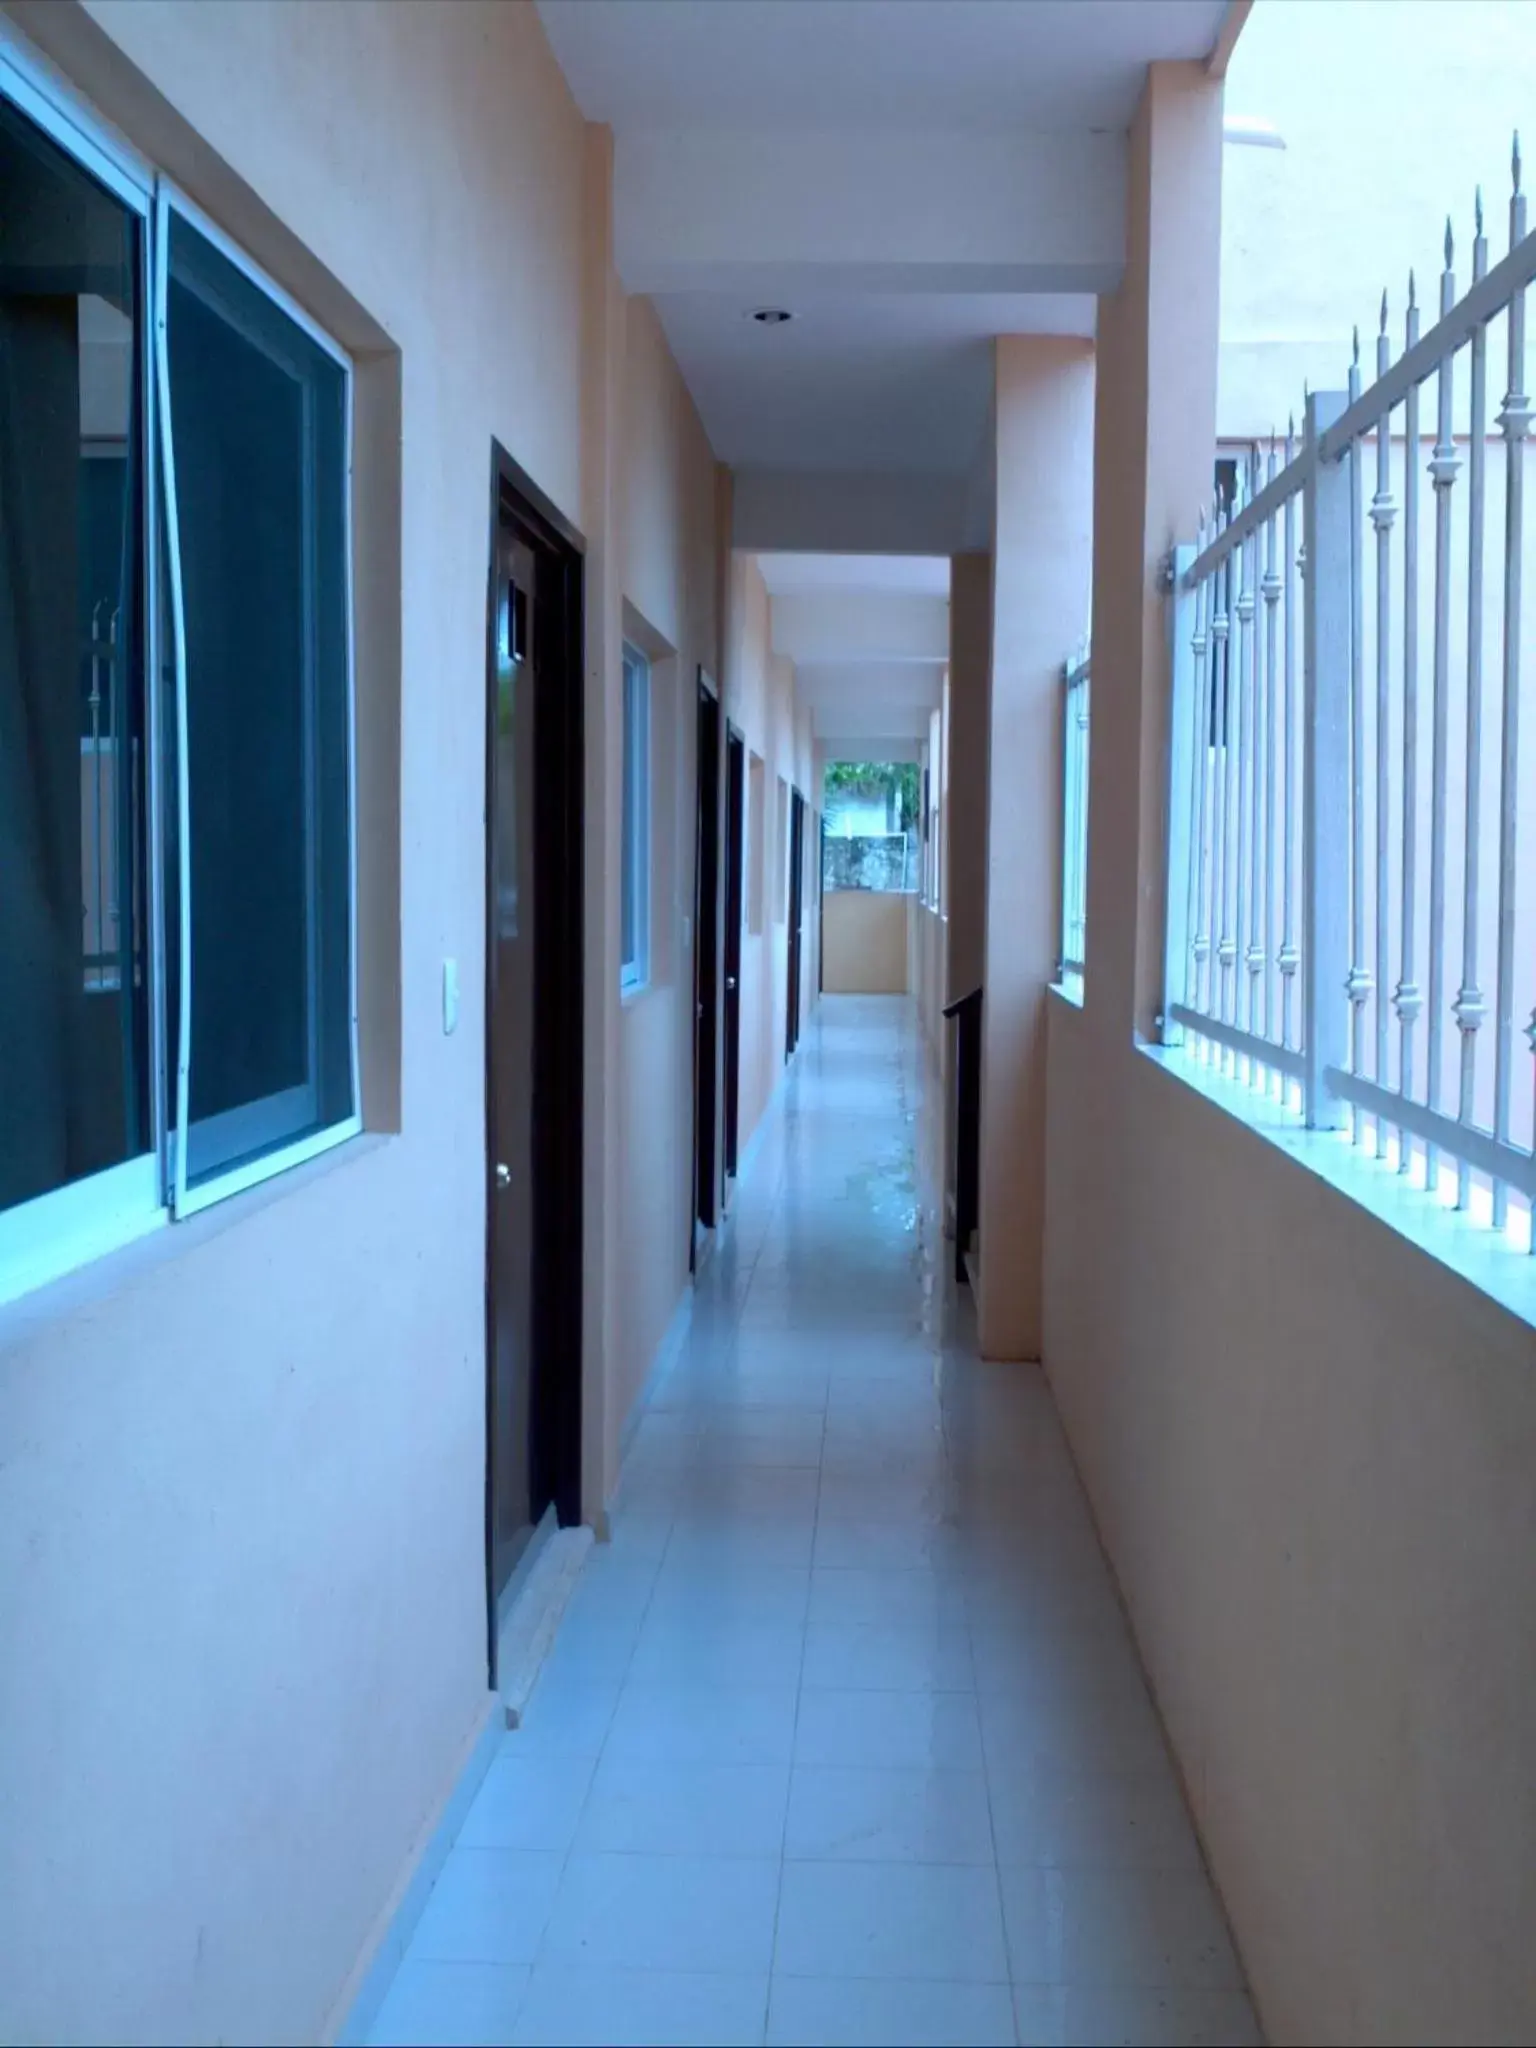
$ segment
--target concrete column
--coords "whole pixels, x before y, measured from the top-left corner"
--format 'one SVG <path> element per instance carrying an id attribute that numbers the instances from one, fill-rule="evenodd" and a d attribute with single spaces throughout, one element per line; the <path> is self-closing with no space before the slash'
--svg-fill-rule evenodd
<path id="1" fill-rule="evenodd" d="M 1045 1112 L 1045 1000 L 1056 964 L 1060 825 L 1059 762 L 1062 664 L 1081 636 L 1089 605 L 1092 554 L 1094 354 L 1089 342 L 1058 337 L 1002 337 L 996 343 L 996 499 L 991 614 L 991 684 L 988 719 L 980 1232 L 979 1335 L 984 1357 L 1037 1360 L 1042 1346 Z"/>
<path id="2" fill-rule="evenodd" d="M 1112 1040 L 1116 1054 L 1137 1033 L 1151 1037 L 1159 1005 L 1165 880 L 1165 781 L 1169 648 L 1162 564 L 1174 543 L 1193 538 L 1201 506 L 1212 502 L 1215 437 L 1219 296 L 1222 85 L 1198 63 L 1153 64 L 1129 139 L 1126 270 L 1119 291 L 1099 300 L 1094 470 L 1093 697 L 1090 778 L 1086 1015 L 1094 1032 Z"/>
<path id="3" fill-rule="evenodd" d="M 946 1004 L 969 993 L 984 977 L 988 788 L 988 750 L 991 694 L 992 558 L 989 553 L 967 553 L 951 559 L 949 696 L 948 837 L 946 849 L 947 955 L 943 984 Z"/>

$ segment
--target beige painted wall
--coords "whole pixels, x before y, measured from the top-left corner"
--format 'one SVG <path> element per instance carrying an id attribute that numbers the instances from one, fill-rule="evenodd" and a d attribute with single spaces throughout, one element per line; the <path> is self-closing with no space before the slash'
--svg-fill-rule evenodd
<path id="1" fill-rule="evenodd" d="M 931 1060 L 937 1067 L 942 1057 L 948 1028 L 942 1017 L 944 999 L 945 927 L 941 917 L 915 894 L 903 898 L 908 907 L 908 990 L 915 999 L 919 1027 Z"/>
<path id="2" fill-rule="evenodd" d="M 617 987 L 618 644 L 625 596 L 675 649 L 678 688 L 715 655 L 713 467 L 648 308 L 627 308 L 611 267 L 611 146 L 580 120 L 530 5 L 168 4 L 13 9 L 125 132 L 347 341 L 387 362 L 394 343 L 401 389 L 399 588 L 387 605 L 400 639 L 398 958 L 398 1075 L 398 1134 L 371 1137 L 98 1266 L 0 1323 L 0 1637 L 20 1653 L 0 1658 L 0 1896 L 6 1930 L 0 2038 L 299 2041 L 324 2031 L 412 1848 L 430 1825 L 485 1711 L 483 1207 L 483 707 L 488 474 L 494 434 L 588 538 L 586 1498 L 604 1499 L 624 1408 L 680 1287 L 686 1203 L 683 962 L 675 920 L 692 723 L 676 721 L 658 827 L 677 882 L 666 899 L 668 984 L 621 1019 Z M 454 1037 L 440 1027 L 443 956 L 457 958 L 466 999 Z M 635 1200 L 637 1161 L 658 1158 L 676 1201 Z M 365 881 L 390 887 L 388 846 L 366 841 Z M 394 560 L 387 548 L 359 566 L 362 603 Z"/>
<path id="3" fill-rule="evenodd" d="M 618 1284 L 623 1308 L 615 1338 L 608 1419 L 607 1487 L 614 1485 L 622 1432 L 687 1285 L 692 1214 L 694 901 L 696 828 L 697 670 L 718 676 L 715 467 L 712 451 L 648 299 L 631 299 L 626 315 L 625 463 L 622 508 L 623 597 L 633 626 L 652 654 L 651 971 L 647 987 L 622 1005 L 619 1038 Z"/>
<path id="4" fill-rule="evenodd" d="M 789 849 L 779 816 L 778 778 L 819 804 L 814 771 L 814 744 L 809 710 L 797 702 L 793 662 L 771 650 L 770 598 L 755 556 L 740 550 L 732 555 L 722 694 L 726 717 L 745 735 L 747 747 L 764 760 L 762 833 L 764 854 L 763 921 L 760 933 L 744 928 L 742 946 L 739 1117 L 739 1147 L 744 1151 L 783 1072 L 787 989 L 787 925 L 785 919 Z M 808 1016 L 816 998 L 813 830 L 808 831 L 805 970 L 802 974 L 802 1015 Z M 745 834 L 750 844 L 755 826 L 749 815 Z"/>
<path id="5" fill-rule="evenodd" d="M 1004 337 L 996 345 L 996 553 L 1005 570 L 992 579 L 991 683 L 988 720 L 980 1223 L 979 1342 L 987 1358 L 1028 1359 L 1041 1356 L 1045 1152 L 1045 993 L 1055 973 L 1058 943 L 1060 676 L 1064 650 L 1076 643 L 1088 607 L 1091 575 L 1094 358 L 1091 344 L 1053 337 Z M 961 576 L 963 591 L 982 574 L 978 568 Z M 959 894 L 951 893 L 951 930 Z"/>
<path id="6" fill-rule="evenodd" d="M 1128 1606 L 1269 2039 L 1287 2042 L 1528 2042 L 1536 2028 L 1529 1931 L 1536 1922 L 1536 1869 L 1531 1858 L 1536 1678 L 1536 1357 L 1529 1329 L 1128 1044 L 1109 1050 L 1070 1004 L 1052 1002 L 1046 1353 L 1053 1385 Z"/>
<path id="7" fill-rule="evenodd" d="M 1045 1355 L 1049 1373 L 1141 1646 L 1270 2040 L 1303 2042 L 1520 2041 L 1536 2032 L 1528 1933 L 1536 1915 L 1532 1836 L 1536 1615 L 1536 1348 L 1528 1328 L 1187 1084 L 1132 1042 L 1154 1008 L 1162 909 L 1160 761 L 1167 675 L 1157 564 L 1207 492 L 1214 423 L 1220 95 L 1197 67 L 1157 66 L 1133 134 L 1128 279 L 1100 308 L 1089 953 L 1085 1008 L 1050 1003 Z"/>
<path id="8" fill-rule="evenodd" d="M 826 993 L 907 994 L 909 989 L 908 933 L 910 897 L 905 893 L 865 890 L 830 890 L 823 900 L 824 930 L 824 982 Z"/>

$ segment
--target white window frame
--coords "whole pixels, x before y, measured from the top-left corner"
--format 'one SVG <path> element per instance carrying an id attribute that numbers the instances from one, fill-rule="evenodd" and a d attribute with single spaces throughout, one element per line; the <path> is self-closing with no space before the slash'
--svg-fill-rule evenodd
<path id="1" fill-rule="evenodd" d="M 0 95 L 139 219 L 140 401 L 145 729 L 153 738 L 174 716 L 178 738 L 177 788 L 167 791 L 160 746 L 147 745 L 144 808 L 146 892 L 145 971 L 148 984 L 148 1087 L 151 1142 L 140 1155 L 0 1211 L 0 1304 L 12 1301 L 176 1220 L 194 1213 L 357 1136 L 362 1129 L 357 987 L 357 822 L 353 492 L 354 376 L 351 358 L 248 255 L 62 84 L 8 25 L 0 21 Z M 170 459 L 168 367 L 164 343 L 169 212 L 173 207 L 341 366 L 345 380 L 344 560 L 347 651 L 349 1015 L 352 1113 L 331 1126 L 188 1187 L 180 1132 L 186 1129 L 191 979 L 186 696 L 173 466 Z M 180 921 L 174 936 L 164 928 L 165 815 L 173 799 L 179 814 Z M 165 965 L 172 942 L 181 956 L 178 1071 L 170 1075 Z M 167 650 L 160 645 L 162 604 L 176 644 Z M 169 574 L 161 588 L 162 497 Z"/>
<path id="2" fill-rule="evenodd" d="M 163 177 L 157 185 L 155 250 L 154 355 L 158 376 L 159 456 L 163 490 L 176 691 L 179 884 L 179 1008 L 173 1130 L 170 1148 L 172 1213 L 179 1219 L 301 1164 L 359 1135 L 362 1129 L 357 987 L 356 708 L 352 509 L 354 378 L 351 358 L 321 327 L 194 203 Z M 180 562 L 166 321 L 171 213 L 183 218 L 341 368 L 344 381 L 344 561 L 347 644 L 349 1043 L 352 1112 L 344 1118 L 189 1184 L 187 1171 L 190 1104 L 191 996 L 194 965 L 191 932 L 191 825 L 184 612 Z M 264 1125 L 280 1129 L 302 1088 L 225 1112 L 258 1145 Z"/>
<path id="3" fill-rule="evenodd" d="M 649 985 L 651 956 L 651 663 L 641 648 L 626 640 L 622 647 L 624 820 L 621 883 L 622 888 L 620 986 L 623 997 L 637 996 Z M 622 940 L 626 911 L 633 944 L 627 954 Z"/>

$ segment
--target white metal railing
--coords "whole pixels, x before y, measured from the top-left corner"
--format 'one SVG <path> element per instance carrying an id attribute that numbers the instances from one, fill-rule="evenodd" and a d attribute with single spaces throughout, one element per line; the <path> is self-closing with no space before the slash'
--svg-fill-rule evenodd
<path id="1" fill-rule="evenodd" d="M 1240 468 L 1234 503 L 1221 509 L 1197 546 L 1176 552 L 1174 786 L 1180 806 L 1172 830 L 1164 1025 L 1170 1037 L 1193 1030 L 1233 1072 L 1241 1059 L 1256 1082 L 1301 1079 L 1301 801 L 1304 736 L 1297 682 L 1301 626 L 1298 598 L 1298 514 L 1305 470 L 1288 432 L 1283 468 L 1275 448 Z"/>
<path id="2" fill-rule="evenodd" d="M 1091 692 L 1091 660 L 1086 651 L 1063 666 L 1064 693 L 1062 727 L 1062 811 L 1063 823 L 1058 980 L 1081 981 L 1085 964 L 1089 725 Z"/>
<path id="3" fill-rule="evenodd" d="M 1358 333 L 1346 390 L 1307 397 L 1303 437 L 1248 463 L 1235 503 L 1176 554 L 1164 1035 L 1300 1111 L 1311 1127 L 1342 1129 L 1429 1192 L 1501 1228 L 1536 1195 L 1536 1079 L 1514 1044 L 1517 1018 L 1536 1053 L 1536 780 L 1521 773 L 1524 470 L 1532 407 L 1525 390 L 1525 292 L 1536 273 L 1536 236 L 1528 235 L 1516 139 L 1506 256 L 1490 270 L 1479 196 L 1469 291 L 1457 300 L 1452 231 L 1447 223 L 1437 322 L 1424 334 L 1410 276 L 1402 353 L 1394 363 L 1384 294 L 1371 385 L 1362 389 Z M 1496 415 L 1503 460 L 1489 463 L 1488 355 L 1502 339 L 1507 389 Z M 1424 458 L 1420 394 L 1433 383 L 1434 439 Z M 1488 533 L 1503 524 L 1499 576 L 1486 564 Z M 1456 372 L 1463 352 L 1469 362 L 1464 410 Z M 1492 1022 L 1491 1067 L 1481 1034 Z"/>

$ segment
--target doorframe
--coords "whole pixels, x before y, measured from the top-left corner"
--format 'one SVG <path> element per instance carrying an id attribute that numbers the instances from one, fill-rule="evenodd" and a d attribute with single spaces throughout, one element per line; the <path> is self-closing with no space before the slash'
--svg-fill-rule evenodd
<path id="1" fill-rule="evenodd" d="M 718 685 L 701 663 L 697 668 L 694 702 L 695 758 L 695 843 L 693 981 L 693 1139 L 690 1203 L 690 1270 L 696 1270 L 699 1228 L 712 1233 L 719 1221 L 722 1191 L 720 1129 L 721 876 L 724 709 Z M 714 886 L 711 901 L 705 902 L 705 759 L 700 745 L 706 701 L 713 706 L 714 742 L 712 827 Z M 700 1117 L 702 1051 L 707 1042 L 711 1054 L 707 1125 Z M 706 925 L 713 968 L 713 984 L 705 996 L 704 979 Z"/>
<path id="2" fill-rule="evenodd" d="M 728 718 L 725 733 L 725 862 L 723 884 L 723 926 L 721 951 L 722 1177 L 727 1186 L 736 1177 L 739 1166 L 740 1036 L 742 941 L 746 912 L 746 885 L 748 750 L 746 734 Z M 731 958 L 733 939 L 735 956 L 735 1039 L 725 1019 L 731 1007 Z M 739 778 L 733 776 L 733 750 L 740 769 Z"/>
<path id="3" fill-rule="evenodd" d="M 548 560 L 553 597 L 541 626 L 547 636 L 553 621 L 560 685 L 539 702 L 534 766 L 535 964 L 532 1149 L 534 1162 L 530 1387 L 530 1473 L 534 1498 L 550 1501 L 563 1527 L 580 1521 L 583 1348 L 584 670 L 584 538 L 494 437 L 489 488 L 483 810 L 485 1301 L 485 1575 L 490 1686 L 496 1688 L 499 1618 L 494 1575 L 494 1183 L 492 1058 L 496 959 L 494 925 L 497 543 L 503 525 L 511 525 Z"/>

